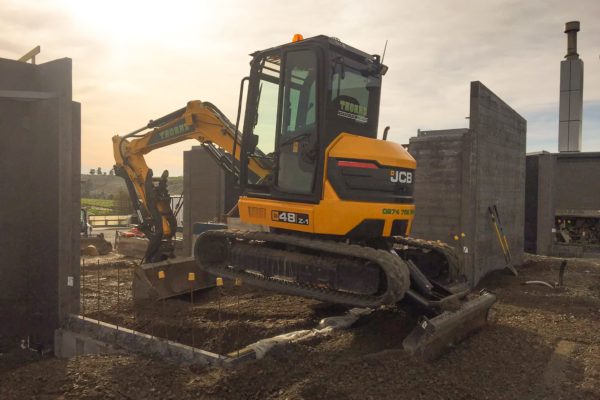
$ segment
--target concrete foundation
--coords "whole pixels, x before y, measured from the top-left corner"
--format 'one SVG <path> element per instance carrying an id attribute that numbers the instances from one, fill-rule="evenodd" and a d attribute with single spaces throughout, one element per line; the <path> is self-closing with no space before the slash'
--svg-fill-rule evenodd
<path id="1" fill-rule="evenodd" d="M 505 267 L 506 263 L 487 208 L 496 204 L 509 242 L 513 263 L 521 263 L 523 252 L 523 230 L 525 187 L 525 165 L 526 121 L 480 82 L 471 82 L 471 88 L 469 128 L 440 131 L 420 132 L 418 136 L 410 139 L 409 151 L 417 161 L 415 192 L 416 214 L 411 235 L 416 237 L 453 243 L 463 252 L 465 271 L 471 284 L 475 285 L 487 272 Z M 454 241 L 455 234 L 462 238 L 458 241 Z"/>
<path id="2" fill-rule="evenodd" d="M 66 358 L 84 354 L 103 353 L 113 353 L 125 351 L 139 353 L 156 357 L 179 364 L 220 364 L 233 361 L 230 358 L 178 343 L 96 320 L 87 318 L 77 315 L 71 315 L 64 327 L 55 332 L 55 345 L 54 352 L 57 357 Z"/>
<path id="3" fill-rule="evenodd" d="M 53 341 L 54 331 L 67 314 L 79 312 L 79 227 L 80 143 L 80 105 L 72 101 L 72 61 L 65 58 L 38 65 L 34 65 L 0 58 L 0 148 L 2 152 L 0 167 L 5 173 L 0 181 L 1 204 L 0 211 L 0 224 L 3 230 L 0 241 L 0 337 L 11 344 L 16 344 L 20 338 L 29 338 L 31 344 L 39 348 L 49 347 Z"/>

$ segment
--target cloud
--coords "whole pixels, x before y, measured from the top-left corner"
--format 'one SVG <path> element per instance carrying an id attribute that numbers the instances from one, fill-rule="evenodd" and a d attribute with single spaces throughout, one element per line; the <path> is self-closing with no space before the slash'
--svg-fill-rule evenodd
<path id="1" fill-rule="evenodd" d="M 600 44 L 596 41 L 600 34 L 600 4 L 597 0 L 563 2 L 555 0 L 501 1 L 372 1 L 367 3 L 347 0 L 282 2 L 277 0 L 204 2 L 173 0 L 168 2 L 148 0 L 85 2 L 72 0 L 32 1 L 0 0 L 0 56 L 17 58 L 37 44 L 42 44 L 41 62 L 61 57 L 73 57 L 74 73 L 74 99 L 82 102 L 83 123 L 82 164 L 86 169 L 113 165 L 110 136 L 133 130 L 158 117 L 183 106 L 190 99 L 208 100 L 219 106 L 232 120 L 236 115 L 239 80 L 248 73 L 249 53 L 289 41 L 294 33 L 300 32 L 306 37 L 323 34 L 339 37 L 342 41 L 371 53 L 381 53 L 387 39 L 388 45 L 385 60 L 390 69 L 384 80 L 379 130 L 390 124 L 390 139 L 405 143 L 419 129 L 442 129 L 468 126 L 469 81 L 480 80 L 528 120 L 528 151 L 556 148 L 557 135 L 559 66 L 567 46 L 562 26 L 568 20 L 581 19 L 582 30 L 579 35 L 579 52 L 586 64 L 585 89 L 584 150 L 600 150 L 600 142 L 592 138 L 600 123 L 597 107 L 600 100 Z M 185 143 L 151 153 L 147 158 L 154 170 L 170 169 L 172 175 L 182 174 L 182 151 L 195 143 Z"/>

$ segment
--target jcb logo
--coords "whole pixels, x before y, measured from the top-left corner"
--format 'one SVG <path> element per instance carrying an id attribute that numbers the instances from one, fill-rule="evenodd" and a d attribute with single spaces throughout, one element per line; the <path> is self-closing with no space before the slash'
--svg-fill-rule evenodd
<path id="1" fill-rule="evenodd" d="M 390 173 L 390 179 L 392 183 L 412 183 L 412 172 L 406 171 L 391 170 Z"/>

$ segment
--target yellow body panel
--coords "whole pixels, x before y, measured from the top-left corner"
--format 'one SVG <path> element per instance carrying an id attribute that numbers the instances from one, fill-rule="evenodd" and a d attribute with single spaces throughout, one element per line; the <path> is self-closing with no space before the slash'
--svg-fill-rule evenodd
<path id="1" fill-rule="evenodd" d="M 338 235 L 345 235 L 366 219 L 377 219 L 384 220 L 383 236 L 390 236 L 393 221 L 400 219 L 408 221 L 406 235 L 410 232 L 415 210 L 415 204 L 382 203 L 343 200 L 338 197 L 324 173 L 323 191 L 321 201 L 317 204 L 301 203 L 242 196 L 239 201 L 239 207 L 241 220 L 246 223 L 262 225 L 271 227 L 319 234 Z M 416 162 L 402 146 L 396 143 L 352 135 L 344 133 L 334 140 L 326 150 L 326 160 L 330 157 L 377 161 L 382 165 L 406 168 L 416 168 Z M 308 224 L 284 222 L 279 221 L 274 212 L 282 212 L 298 214 L 306 214 L 308 218 Z"/>
<path id="2" fill-rule="evenodd" d="M 331 143 L 326 152 L 327 157 L 346 158 L 350 158 L 362 160 L 374 160 L 383 165 L 406 168 L 416 168 L 416 162 L 403 146 L 394 142 L 375 139 L 354 135 L 346 133 L 342 133 Z"/>

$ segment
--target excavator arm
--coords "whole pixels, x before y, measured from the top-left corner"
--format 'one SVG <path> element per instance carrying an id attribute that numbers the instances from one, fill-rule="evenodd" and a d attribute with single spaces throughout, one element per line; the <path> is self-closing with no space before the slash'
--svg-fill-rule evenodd
<path id="1" fill-rule="evenodd" d="M 199 141 L 224 170 L 237 176 L 239 172 L 233 157 L 238 161 L 241 153 L 241 135 L 236 128 L 219 109 L 209 102 L 189 101 L 187 106 L 155 120 L 150 121 L 147 125 L 124 136 L 117 135 L 112 138 L 115 163 L 115 174 L 124 178 L 135 210 L 140 220 L 140 229 L 150 241 L 143 262 L 158 262 L 173 256 L 173 240 L 176 230 L 176 220 L 170 204 L 170 197 L 167 187 L 168 172 L 164 171 L 160 178 L 155 178 L 144 157 L 153 150 L 186 140 L 193 139 Z M 257 150 L 257 155 L 250 160 L 249 168 L 257 181 L 268 178 L 272 168 L 269 158 Z"/>

